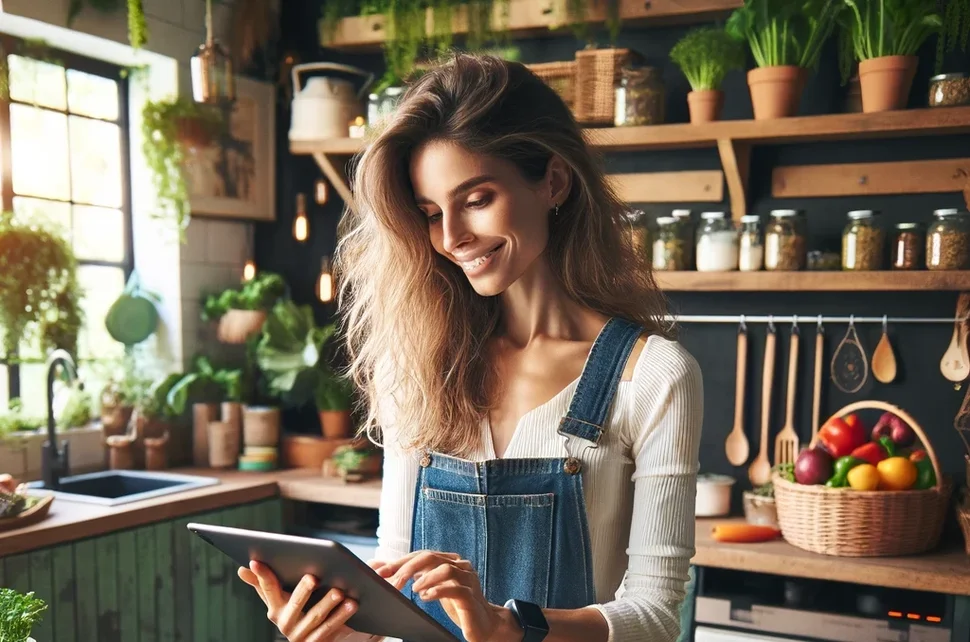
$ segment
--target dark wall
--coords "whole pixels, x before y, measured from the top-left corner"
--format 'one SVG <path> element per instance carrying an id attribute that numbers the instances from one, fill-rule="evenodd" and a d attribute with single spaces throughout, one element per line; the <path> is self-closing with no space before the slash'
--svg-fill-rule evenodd
<path id="1" fill-rule="evenodd" d="M 792 207 L 807 211 L 811 248 L 838 250 L 846 211 L 859 208 L 880 209 L 887 225 L 902 221 L 928 221 L 934 208 L 964 206 L 959 194 L 882 197 L 777 200 L 770 196 L 770 172 L 777 165 L 903 160 L 966 156 L 970 147 L 970 136 L 767 147 L 756 148 L 751 167 L 750 210 L 764 216 L 773 208 Z M 847 329 L 845 325 L 827 324 L 822 413 L 823 418 L 852 401 L 880 398 L 908 409 L 927 430 L 945 469 L 963 479 L 963 446 L 951 424 L 965 394 L 941 376 L 939 362 L 950 341 L 953 326 L 905 325 L 889 327 L 900 368 L 898 381 L 884 386 L 870 377 L 862 391 L 850 396 L 835 388 L 828 376 L 832 354 Z M 323 208 L 310 204 L 312 238 L 303 246 L 292 240 L 291 229 L 296 191 L 309 192 L 320 173 L 311 159 L 286 154 L 289 105 L 281 105 L 278 133 L 280 146 L 278 223 L 261 226 L 256 237 L 259 265 L 282 272 L 293 286 L 296 299 L 311 302 L 321 254 L 332 252 L 335 226 L 343 205 L 335 198 Z M 673 312 L 692 314 L 848 315 L 920 317 L 953 317 L 956 293 L 781 293 L 672 293 Z M 681 341 L 699 360 L 704 373 L 705 403 L 701 466 L 705 471 L 735 474 L 746 487 L 746 467 L 735 469 L 725 460 L 724 443 L 734 419 L 736 325 L 686 324 L 681 328 Z M 619 44 L 640 51 L 650 63 L 663 67 L 667 90 L 667 122 L 687 122 L 686 80 L 666 56 L 671 46 L 684 34 L 685 28 L 627 30 Z M 363 65 L 379 73 L 382 69 L 380 55 L 350 57 L 319 49 L 316 42 L 316 3 L 284 3 L 283 31 L 287 38 L 282 49 L 298 49 L 304 61 L 329 59 Z M 619 172 L 720 168 L 715 150 L 614 154 L 605 159 L 609 170 Z M 829 48 L 808 84 L 799 110 L 803 115 L 841 111 L 845 89 L 841 87 L 833 47 Z M 746 426 L 754 458 L 758 445 L 762 359 L 766 327 L 759 325 L 750 329 Z M 810 436 L 811 404 L 815 327 L 803 327 L 795 424 L 803 440 Z M 773 438 L 783 423 L 790 324 L 779 323 L 779 346 L 775 374 L 769 455 L 773 456 Z M 519 41 L 524 63 L 571 59 L 578 46 L 569 36 Z M 751 118 L 752 112 L 744 74 L 734 71 L 725 82 L 725 119 Z M 913 107 L 925 104 L 925 87 L 933 65 L 933 42 L 923 54 L 911 101 Z M 858 326 L 859 336 L 870 358 L 882 330 L 878 325 Z M 946 71 L 970 70 L 970 57 L 959 52 L 947 58 Z M 651 216 L 668 212 L 672 207 L 642 206 Z M 333 312 L 320 308 L 321 317 Z"/>

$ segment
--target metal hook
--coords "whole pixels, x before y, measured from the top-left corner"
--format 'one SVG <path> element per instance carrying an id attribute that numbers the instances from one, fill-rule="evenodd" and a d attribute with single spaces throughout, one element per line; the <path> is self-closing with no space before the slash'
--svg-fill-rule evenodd
<path id="1" fill-rule="evenodd" d="M 743 333 L 747 332 L 747 327 L 744 314 L 740 314 L 740 331 Z"/>
<path id="2" fill-rule="evenodd" d="M 797 334 L 799 333 L 798 322 L 798 317 L 797 315 L 793 315 L 792 328 L 792 332 L 793 334 Z"/>
<path id="3" fill-rule="evenodd" d="M 849 326 L 850 328 L 854 328 L 854 315 L 850 315 L 849 322 Z"/>
<path id="4" fill-rule="evenodd" d="M 882 322 L 882 326 L 883 334 L 887 334 L 888 320 L 888 315 L 884 315 L 883 318 Z"/>
<path id="5" fill-rule="evenodd" d="M 817 318 L 817 331 L 819 334 L 823 334 L 824 332 L 823 322 L 822 321 L 823 319 L 821 314 L 819 314 Z"/>
<path id="6" fill-rule="evenodd" d="M 768 318 L 768 328 L 769 332 L 774 333 L 776 330 L 773 319 L 773 315 L 769 315 Z"/>

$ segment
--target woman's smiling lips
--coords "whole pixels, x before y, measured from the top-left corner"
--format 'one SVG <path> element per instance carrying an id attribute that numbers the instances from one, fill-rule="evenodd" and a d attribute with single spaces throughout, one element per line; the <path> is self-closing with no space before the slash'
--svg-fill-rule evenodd
<path id="1" fill-rule="evenodd" d="M 469 253 L 464 254 L 460 257 L 454 256 L 455 260 L 464 271 L 468 274 L 479 272 L 488 263 L 490 258 L 505 244 L 501 243 L 483 254 L 477 255 Z"/>

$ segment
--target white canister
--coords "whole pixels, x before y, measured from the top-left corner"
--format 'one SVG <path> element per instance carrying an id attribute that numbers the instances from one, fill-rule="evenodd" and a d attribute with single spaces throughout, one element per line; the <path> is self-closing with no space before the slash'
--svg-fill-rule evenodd
<path id="1" fill-rule="evenodd" d="M 734 478 L 726 475 L 710 474 L 702 474 L 697 477 L 695 508 L 695 516 L 701 517 L 727 516 L 730 512 L 732 486 L 737 482 Z"/>

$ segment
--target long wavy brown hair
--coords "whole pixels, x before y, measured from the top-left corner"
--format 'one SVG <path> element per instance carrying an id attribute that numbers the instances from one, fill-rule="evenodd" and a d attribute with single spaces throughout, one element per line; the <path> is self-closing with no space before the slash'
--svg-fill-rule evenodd
<path id="1" fill-rule="evenodd" d="M 512 161 L 528 181 L 541 181 L 554 154 L 564 160 L 572 174 L 571 188 L 556 217 L 552 218 L 546 257 L 568 295 L 581 305 L 608 316 L 618 316 L 642 324 L 648 333 L 669 336 L 665 299 L 657 287 L 647 258 L 633 249 L 624 214 L 628 208 L 616 195 L 562 98 L 523 65 L 484 55 L 456 54 L 430 69 L 408 87 L 398 108 L 355 162 L 352 183 L 356 208 L 343 216 L 334 267 L 340 287 L 338 299 L 349 358 L 348 372 L 363 392 L 365 418 L 362 428 L 373 438 L 380 427 L 392 428 L 402 446 L 467 456 L 482 444 L 482 423 L 491 405 L 495 372 L 485 350 L 502 325 L 499 297 L 478 296 L 460 269 L 432 249 L 426 216 L 417 208 L 409 175 L 410 156 L 421 145 L 432 140 L 455 142 L 470 151 Z"/>

